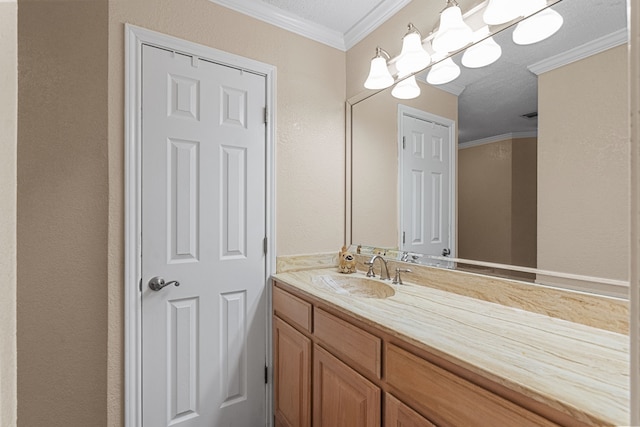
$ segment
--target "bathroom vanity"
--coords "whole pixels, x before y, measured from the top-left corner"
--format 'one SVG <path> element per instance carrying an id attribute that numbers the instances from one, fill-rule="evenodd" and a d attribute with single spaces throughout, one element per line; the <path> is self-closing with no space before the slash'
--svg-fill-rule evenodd
<path id="1" fill-rule="evenodd" d="M 628 335 L 439 289 L 416 275 L 407 275 L 404 285 L 394 285 L 389 281 L 366 278 L 363 274 L 341 275 L 331 268 L 281 272 L 273 277 L 274 400 L 276 426 L 526 426 L 591 426 L 628 424 L 629 388 Z M 461 281 L 474 275 L 458 272 L 445 272 L 459 276 Z"/>

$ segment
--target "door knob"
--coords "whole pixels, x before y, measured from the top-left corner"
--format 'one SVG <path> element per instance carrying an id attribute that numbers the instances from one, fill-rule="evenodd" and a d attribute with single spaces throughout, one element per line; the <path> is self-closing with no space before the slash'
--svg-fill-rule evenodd
<path id="1" fill-rule="evenodd" d="M 151 278 L 148 284 L 149 288 L 155 291 L 159 291 L 165 287 L 171 285 L 180 286 L 180 283 L 177 281 L 173 281 L 165 282 L 165 281 L 162 277 L 158 276 Z"/>

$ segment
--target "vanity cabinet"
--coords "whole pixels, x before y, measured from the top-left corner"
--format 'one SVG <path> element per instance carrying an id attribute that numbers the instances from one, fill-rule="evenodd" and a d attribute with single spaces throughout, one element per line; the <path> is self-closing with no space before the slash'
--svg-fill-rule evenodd
<path id="1" fill-rule="evenodd" d="M 528 427 L 579 426 L 584 425 L 576 420 L 560 417 L 562 425 L 549 420 L 558 414 L 522 396 L 496 386 L 500 393 L 496 393 L 487 382 L 448 362 L 441 366 L 437 362 L 438 358 L 385 330 L 365 323 L 342 310 L 338 310 L 321 300 L 298 291 L 291 286 L 274 281 L 273 292 L 274 369 L 275 426 L 299 427 L 401 427 L 509 426 Z"/>
<path id="2" fill-rule="evenodd" d="M 388 344 L 386 348 L 385 357 L 386 381 L 392 390 L 407 403 L 427 416 L 437 424 L 446 425 L 483 427 L 508 426 L 528 427 L 541 426 L 555 427 L 557 425 L 511 402 L 453 374 L 393 344 Z"/>

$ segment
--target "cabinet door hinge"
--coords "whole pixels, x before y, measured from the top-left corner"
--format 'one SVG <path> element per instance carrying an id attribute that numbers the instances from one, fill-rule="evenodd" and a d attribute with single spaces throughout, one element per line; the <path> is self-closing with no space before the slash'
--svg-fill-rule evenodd
<path id="1" fill-rule="evenodd" d="M 406 149 L 406 138 L 404 135 L 402 138 L 402 148 L 405 149 Z"/>
<path id="2" fill-rule="evenodd" d="M 268 116 L 269 118 L 268 111 L 268 110 L 265 106 L 264 111 L 264 123 L 267 124 L 268 124 L 269 121 Z"/>
<path id="3" fill-rule="evenodd" d="M 268 384 L 268 367 L 269 366 L 265 365 L 264 374 L 264 378 L 265 384 Z"/>
<path id="4" fill-rule="evenodd" d="M 407 243 L 405 241 L 405 234 L 407 233 L 403 232 L 402 235 L 402 242 L 403 244 Z"/>
<path id="5" fill-rule="evenodd" d="M 263 247 L 264 255 L 267 255 L 268 249 L 268 240 L 266 236 L 265 236 L 263 240 Z"/>
<path id="6" fill-rule="evenodd" d="M 140 278 L 139 283 L 139 289 L 141 293 L 142 291 L 142 278 Z"/>

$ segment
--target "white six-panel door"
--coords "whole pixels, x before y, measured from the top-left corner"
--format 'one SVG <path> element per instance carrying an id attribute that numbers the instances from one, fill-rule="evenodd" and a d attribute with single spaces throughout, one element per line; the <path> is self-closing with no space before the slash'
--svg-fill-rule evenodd
<path id="1" fill-rule="evenodd" d="M 400 126 L 402 139 L 401 148 L 400 182 L 401 192 L 401 250 L 406 251 L 441 256 L 444 250 L 452 251 L 452 229 L 454 225 L 452 207 L 452 152 L 450 133 L 451 125 L 423 119 L 410 114 L 401 114 Z"/>
<path id="2" fill-rule="evenodd" d="M 149 427 L 172 426 L 240 427 L 265 425 L 266 413 L 265 357 L 266 353 L 265 321 L 266 317 L 265 262 L 263 243 L 265 235 L 265 103 L 266 77 L 146 45 L 142 49 L 142 408 L 142 424 Z M 178 281 L 179 287 L 172 284 L 158 291 L 148 288 L 148 281 L 158 275 L 167 282 Z"/>

